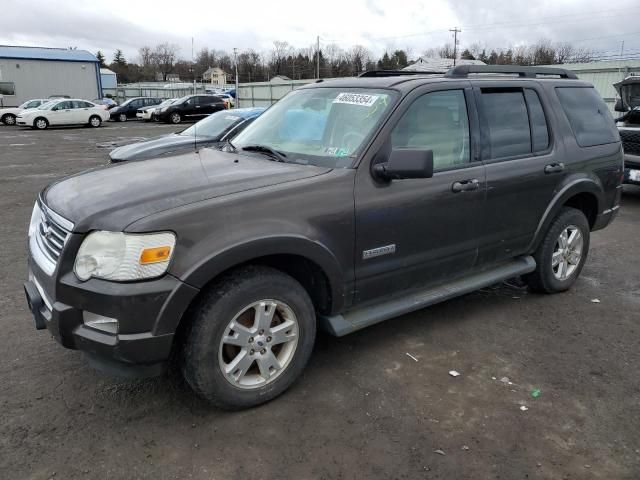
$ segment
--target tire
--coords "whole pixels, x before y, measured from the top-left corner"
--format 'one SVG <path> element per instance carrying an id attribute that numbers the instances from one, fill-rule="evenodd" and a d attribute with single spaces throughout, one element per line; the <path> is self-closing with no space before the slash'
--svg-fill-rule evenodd
<path id="1" fill-rule="evenodd" d="M 315 311 L 309 296 L 302 286 L 290 276 L 272 268 L 248 265 L 226 275 L 209 289 L 191 312 L 180 346 L 181 370 L 186 381 L 196 393 L 212 404 L 223 409 L 234 410 L 252 407 L 269 401 L 281 394 L 299 377 L 310 357 L 315 339 L 316 327 Z M 261 327 L 257 320 L 259 311 L 263 311 L 264 322 Z M 233 371 L 234 361 L 238 369 Z"/>
<path id="2" fill-rule="evenodd" d="M 46 119 L 42 117 L 39 117 L 34 120 L 33 127 L 36 129 L 43 130 L 49 127 L 49 123 Z"/>
<path id="3" fill-rule="evenodd" d="M 169 122 L 173 124 L 179 124 L 182 120 L 181 116 L 179 113 L 175 112 L 169 116 Z"/>
<path id="4" fill-rule="evenodd" d="M 568 290 L 578 278 L 587 258 L 590 244 L 590 228 L 588 220 L 582 211 L 569 207 L 563 207 L 546 232 L 534 255 L 537 266 L 535 271 L 522 278 L 532 290 L 547 293 L 555 293 Z M 566 247 L 562 246 L 563 238 L 566 238 Z"/>
<path id="5" fill-rule="evenodd" d="M 12 114 L 6 114 L 2 117 L 1 122 L 5 124 L 5 125 L 12 126 L 16 125 L 16 116 Z"/>
<path id="6" fill-rule="evenodd" d="M 126 122 L 127 120 L 127 115 L 124 113 L 122 113 L 117 116 L 119 122 Z"/>
<path id="7" fill-rule="evenodd" d="M 96 115 L 92 115 L 89 119 L 89 125 L 94 128 L 97 128 L 101 126 L 102 121 L 100 117 Z"/>

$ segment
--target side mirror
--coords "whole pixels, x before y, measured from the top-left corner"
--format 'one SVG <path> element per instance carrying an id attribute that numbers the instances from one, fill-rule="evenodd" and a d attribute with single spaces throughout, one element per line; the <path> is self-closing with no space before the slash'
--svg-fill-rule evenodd
<path id="1" fill-rule="evenodd" d="M 433 159 L 433 150 L 427 150 L 401 149 L 392 150 L 388 162 L 374 165 L 373 170 L 375 175 L 379 178 L 386 181 L 402 179 L 432 178 L 434 168 Z"/>
<path id="2" fill-rule="evenodd" d="M 622 100 L 623 99 L 617 99 L 615 105 L 614 110 L 617 112 L 626 112 L 627 110 Z"/>

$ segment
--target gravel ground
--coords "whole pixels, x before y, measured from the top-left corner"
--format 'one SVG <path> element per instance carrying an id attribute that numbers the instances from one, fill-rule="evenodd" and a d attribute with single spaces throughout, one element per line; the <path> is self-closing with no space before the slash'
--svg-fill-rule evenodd
<path id="1" fill-rule="evenodd" d="M 579 281 L 570 292 L 553 296 L 537 295 L 503 284 L 390 321 L 340 339 L 321 335 L 304 376 L 289 392 L 268 405 L 233 414 L 212 409 L 192 395 L 181 382 L 164 378 L 130 382 L 93 372 L 79 352 L 62 349 L 46 332 L 35 331 L 23 297 L 22 284 L 26 276 L 25 236 L 35 194 L 53 179 L 106 163 L 107 146 L 174 131 L 175 127 L 130 122 L 122 124 L 109 123 L 98 129 L 77 128 L 36 131 L 0 126 L 0 276 L 0 479 L 296 479 L 636 479 L 640 477 L 640 352 L 638 348 L 640 293 L 638 246 L 640 227 L 640 189 L 627 189 L 618 219 L 608 229 L 593 234 L 590 257 Z M 462 374 L 455 378 L 447 374 L 452 369 Z M 534 389 L 541 389 L 540 397 L 530 395 Z"/>

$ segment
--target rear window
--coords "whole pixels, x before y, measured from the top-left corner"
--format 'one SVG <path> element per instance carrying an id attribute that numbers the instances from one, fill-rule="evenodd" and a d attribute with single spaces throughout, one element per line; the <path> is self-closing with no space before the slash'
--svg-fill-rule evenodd
<path id="1" fill-rule="evenodd" d="M 530 128 L 527 108 L 522 90 L 512 91 L 506 91 L 483 89 L 481 98 L 482 106 L 487 122 L 492 159 L 502 158 L 522 155 L 531 153 L 531 141 Z"/>
<path id="2" fill-rule="evenodd" d="M 579 146 L 585 147 L 610 143 L 619 141 L 619 136 L 614 120 L 605 103 L 593 87 L 556 87 L 558 97 L 573 131 L 574 135 Z"/>

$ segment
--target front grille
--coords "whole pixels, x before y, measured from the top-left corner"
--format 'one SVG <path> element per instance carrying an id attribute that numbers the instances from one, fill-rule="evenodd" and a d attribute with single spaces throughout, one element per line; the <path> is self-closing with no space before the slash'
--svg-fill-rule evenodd
<path id="1" fill-rule="evenodd" d="M 620 130 L 620 134 L 623 145 L 624 151 L 625 153 L 633 155 L 640 155 L 640 127 L 639 129 L 627 130 Z"/>
<path id="2" fill-rule="evenodd" d="M 37 246 L 46 259 L 56 265 L 64 247 L 70 234 L 73 224 L 52 211 L 43 204 L 40 204 L 41 215 L 35 231 L 33 235 L 35 239 Z"/>

